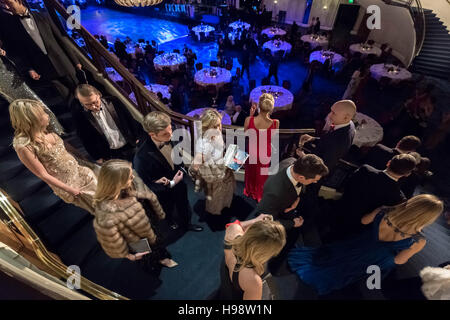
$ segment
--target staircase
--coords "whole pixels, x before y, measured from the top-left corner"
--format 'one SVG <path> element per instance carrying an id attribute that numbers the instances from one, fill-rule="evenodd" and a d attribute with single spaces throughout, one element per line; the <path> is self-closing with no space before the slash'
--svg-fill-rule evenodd
<path id="1" fill-rule="evenodd" d="M 110 299 L 127 297 L 133 299 L 150 299 L 161 282 L 156 275 L 144 271 L 140 264 L 124 259 L 113 259 L 107 256 L 99 244 L 93 226 L 93 216 L 83 209 L 64 202 L 54 194 L 48 185 L 31 173 L 20 161 L 11 145 L 13 136 L 13 132 L 8 111 L 8 103 L 0 97 L 0 197 L 5 192 L 19 206 L 23 213 L 20 218 L 23 222 L 13 221 L 22 225 L 26 225 L 37 235 L 32 238 L 26 238 L 36 246 L 44 245 L 45 249 L 57 255 L 64 265 L 54 263 L 65 271 L 65 266 L 75 265 L 80 267 L 81 276 L 96 284 L 89 284 L 90 290 L 85 286 L 86 282 L 82 282 L 81 293 L 95 298 Z M 5 211 L 5 203 L 0 202 L 0 218 L 2 211 L 9 212 L 13 211 L 10 207 Z M 105 288 L 114 291 L 105 293 Z M 40 260 L 50 261 L 41 257 Z M 65 115 L 64 109 L 60 114 Z M 99 289 L 97 285 L 104 287 Z M 59 117 L 62 123 L 63 118 Z"/>
<path id="2" fill-rule="evenodd" d="M 433 11 L 425 9 L 424 10 L 426 25 L 425 41 L 424 41 L 422 49 L 419 54 L 415 59 L 413 63 L 413 71 L 426 75 L 437 77 L 437 78 L 450 79 L 450 35 L 447 29 Z"/>

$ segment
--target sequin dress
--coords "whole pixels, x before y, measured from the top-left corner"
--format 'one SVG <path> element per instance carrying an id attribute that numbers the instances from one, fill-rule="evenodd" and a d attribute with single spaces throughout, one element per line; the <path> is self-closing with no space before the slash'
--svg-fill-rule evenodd
<path id="1" fill-rule="evenodd" d="M 59 136 L 53 134 L 57 143 L 50 148 L 37 148 L 35 145 L 31 144 L 32 149 L 41 163 L 49 174 L 67 185 L 80 190 L 81 194 L 76 197 L 61 189 L 53 185 L 49 185 L 56 195 L 60 197 L 64 201 L 80 207 L 88 211 L 94 215 L 93 200 L 97 185 L 97 178 L 92 170 L 84 166 L 80 166 L 75 158 L 71 154 L 66 151 L 63 141 Z M 22 147 L 20 141 L 14 141 L 14 149 Z"/>
<path id="2" fill-rule="evenodd" d="M 15 100 L 20 99 L 27 99 L 36 100 L 42 102 L 40 98 L 29 88 L 25 82 L 19 75 L 14 66 L 4 58 L 0 58 L 0 95 L 2 96 L 10 103 Z M 48 129 L 52 132 L 54 132 L 60 135 L 64 133 L 64 129 L 63 128 L 52 111 L 44 104 L 44 108 L 45 112 L 49 115 L 49 125 Z"/>

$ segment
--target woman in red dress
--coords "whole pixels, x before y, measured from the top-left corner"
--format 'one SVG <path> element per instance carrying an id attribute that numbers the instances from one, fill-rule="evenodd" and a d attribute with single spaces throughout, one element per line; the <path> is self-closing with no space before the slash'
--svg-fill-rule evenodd
<path id="1" fill-rule="evenodd" d="M 269 117 L 274 108 L 274 99 L 271 94 L 265 93 L 260 96 L 258 104 L 259 114 L 255 117 L 253 116 L 257 106 L 253 104 L 249 117 L 245 119 L 244 129 L 249 137 L 249 157 L 245 166 L 245 183 L 244 194 L 254 199 L 259 202 L 262 197 L 264 184 L 268 177 L 268 169 L 270 166 L 270 160 L 272 152 L 271 147 L 271 142 L 272 136 L 279 127 L 279 120 L 273 120 Z"/>

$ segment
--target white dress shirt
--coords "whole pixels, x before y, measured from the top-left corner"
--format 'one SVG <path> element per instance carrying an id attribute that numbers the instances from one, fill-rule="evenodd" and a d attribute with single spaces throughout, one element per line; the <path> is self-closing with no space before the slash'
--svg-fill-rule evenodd
<path id="1" fill-rule="evenodd" d="M 298 183 L 294 178 L 291 173 L 291 168 L 293 168 L 293 166 L 292 165 L 287 168 L 286 172 L 289 179 L 293 185 L 297 193 L 297 195 L 299 195 L 302 189 L 302 186 L 298 187 L 297 186 Z"/>
<path id="2" fill-rule="evenodd" d="M 96 112 L 92 112 L 92 114 L 96 120 L 104 134 L 108 142 L 111 149 L 119 149 L 126 145 L 127 142 L 118 128 L 112 117 L 105 107 L 103 101 L 100 111 Z"/>

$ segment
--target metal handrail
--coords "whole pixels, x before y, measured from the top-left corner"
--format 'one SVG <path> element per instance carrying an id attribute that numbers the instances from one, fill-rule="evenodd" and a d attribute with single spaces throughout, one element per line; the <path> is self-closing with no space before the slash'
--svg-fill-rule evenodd
<path id="1" fill-rule="evenodd" d="M 0 189 L 0 209 L 7 215 L 10 220 L 17 228 L 24 238 L 29 242 L 38 258 L 55 273 L 58 278 L 68 281 L 71 275 L 67 271 L 68 267 L 55 257 L 56 256 L 47 249 L 39 237 L 25 220 L 23 212 L 18 204 L 13 205 L 11 200 L 4 190 Z M 106 300 L 129 300 L 127 298 L 101 286 L 89 280 L 82 276 L 80 276 L 80 282 L 81 290 L 99 299 Z"/>

